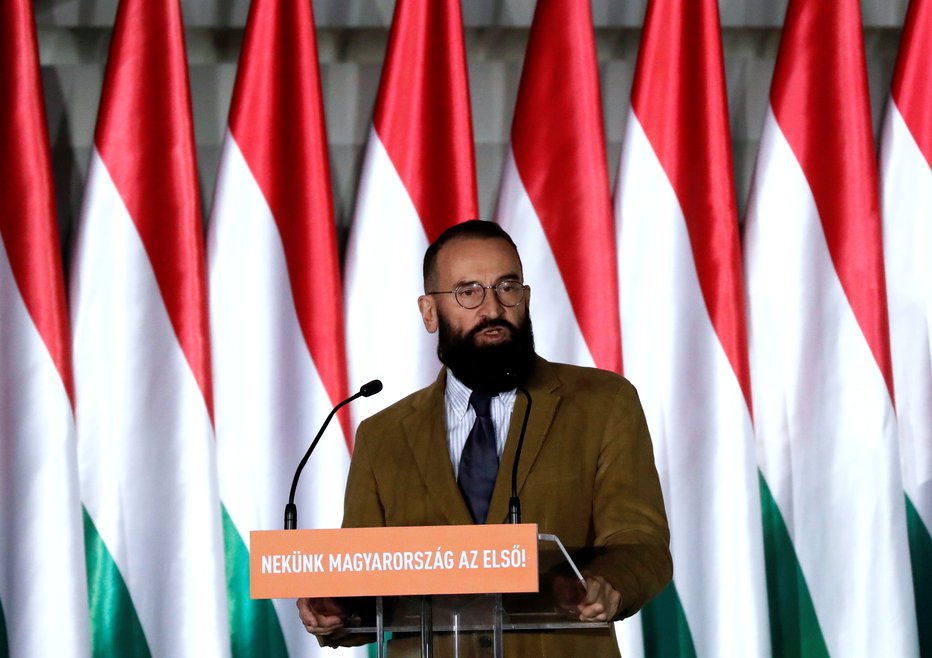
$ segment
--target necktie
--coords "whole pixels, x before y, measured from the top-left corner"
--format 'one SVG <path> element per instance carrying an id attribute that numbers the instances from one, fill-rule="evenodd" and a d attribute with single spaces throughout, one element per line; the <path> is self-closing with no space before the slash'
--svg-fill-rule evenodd
<path id="1" fill-rule="evenodd" d="M 490 413 L 490 403 L 492 396 L 474 391 L 470 398 L 470 403 L 477 415 L 475 423 L 468 436 L 464 446 L 460 461 L 458 476 L 459 487 L 469 508 L 475 522 L 481 524 L 485 523 L 499 465 L 495 429 Z"/>

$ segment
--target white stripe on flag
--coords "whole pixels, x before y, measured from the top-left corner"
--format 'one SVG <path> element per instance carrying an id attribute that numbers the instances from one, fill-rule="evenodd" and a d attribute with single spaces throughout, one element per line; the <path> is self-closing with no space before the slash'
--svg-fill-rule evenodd
<path id="1" fill-rule="evenodd" d="M 750 313 L 749 333 L 754 408 L 760 465 L 791 536 L 831 656 L 916 655 L 913 601 L 904 595 L 911 588 L 894 413 L 884 379 L 852 311 L 833 266 L 818 213 L 808 183 L 773 114 L 768 108 L 746 226 L 745 256 Z"/>
<path id="2" fill-rule="evenodd" d="M 628 115 L 616 202 L 618 225 L 620 300 L 625 375 L 637 386 L 650 429 L 670 527 L 676 585 L 698 656 L 758 656 L 770 654 L 767 624 L 758 482 L 751 419 L 739 382 L 711 322 L 700 285 L 685 219 L 673 188 L 632 109 Z"/>
<path id="3" fill-rule="evenodd" d="M 512 150 L 510 147 L 503 173 L 495 220 L 511 235 L 521 255 L 525 281 L 531 287 L 535 321 L 534 330 L 536 351 L 550 360 L 593 367 L 594 361 L 583 336 L 555 257 L 518 172 Z"/>
<path id="4" fill-rule="evenodd" d="M 250 530 L 280 528 L 295 468 L 332 406 L 309 352 L 297 319 L 281 238 L 276 222 L 234 138 L 228 132 L 225 140 L 208 237 L 208 243 L 215 410 L 221 497 L 244 543 L 248 546 Z M 350 455 L 338 422 L 334 419 L 302 474 L 296 497 L 300 527 L 336 528 L 342 519 L 342 498 Z M 290 655 L 306 655 L 315 642 L 300 624 L 293 600 L 274 600 L 274 604 Z"/>
<path id="5" fill-rule="evenodd" d="M 219 502 L 211 425 L 203 396 L 172 328 L 149 260 L 135 226 L 96 148 L 92 155 L 74 258 L 71 292 L 81 485 L 85 505 L 126 583 L 153 656 L 229 655 Z"/>
<path id="6" fill-rule="evenodd" d="M 88 656 L 89 650 L 86 574 L 84 560 L 82 516 L 78 488 L 75 431 L 71 405 L 60 374 L 23 301 L 11 269 L 5 245 L 0 236 L 0 308 L 3 318 L 0 328 L 0 438 L 0 551 L 5 565 L 0 571 L 0 596 L 6 621 L 10 656 Z M 56 618 L 50 633 L 50 616 Z"/>
<path id="7" fill-rule="evenodd" d="M 891 342 L 904 488 L 928 530 L 932 531 L 932 258 L 932 170 L 916 143 L 893 100 L 889 99 L 881 146 L 882 196 L 884 220 L 884 246 L 891 334 Z"/>
<path id="8" fill-rule="evenodd" d="M 353 413 L 354 424 L 433 381 L 440 367 L 436 354 L 436 338 L 425 331 L 416 301 L 423 291 L 422 262 L 428 243 L 424 228 L 407 191 L 375 130 L 371 128 L 357 198 L 357 204 L 346 253 L 345 274 L 345 311 L 350 390 L 354 392 L 371 379 L 377 378 L 383 381 L 384 389 L 379 395 L 356 401 Z"/>

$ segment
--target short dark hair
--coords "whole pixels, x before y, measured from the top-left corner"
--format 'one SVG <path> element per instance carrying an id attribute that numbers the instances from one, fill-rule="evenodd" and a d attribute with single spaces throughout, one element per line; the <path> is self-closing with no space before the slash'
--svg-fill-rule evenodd
<path id="1" fill-rule="evenodd" d="M 437 257 L 441 248 L 447 243 L 456 239 L 498 239 L 506 241 L 514 250 L 520 265 L 520 258 L 517 247 L 508 233 L 499 225 L 493 222 L 476 219 L 472 219 L 452 226 L 444 231 L 426 250 L 423 263 L 423 278 L 426 293 L 429 279 L 435 274 Z"/>

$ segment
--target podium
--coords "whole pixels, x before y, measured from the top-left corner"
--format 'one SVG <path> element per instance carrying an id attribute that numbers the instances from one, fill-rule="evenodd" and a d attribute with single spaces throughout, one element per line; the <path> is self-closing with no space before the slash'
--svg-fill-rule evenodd
<path id="1" fill-rule="evenodd" d="M 337 597 L 345 611 L 345 621 L 337 639 L 352 645 L 375 641 L 379 658 L 396 656 L 504 658 L 505 635 L 512 632 L 574 630 L 605 628 L 609 622 L 580 622 L 573 610 L 586 592 L 583 577 L 557 536 L 538 533 L 535 524 L 512 525 L 446 526 L 251 532 L 251 592 L 253 598 Z"/>

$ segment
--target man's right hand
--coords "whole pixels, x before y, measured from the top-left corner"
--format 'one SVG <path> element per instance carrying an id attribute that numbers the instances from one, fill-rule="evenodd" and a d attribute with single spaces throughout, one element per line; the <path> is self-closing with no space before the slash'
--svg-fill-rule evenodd
<path id="1" fill-rule="evenodd" d="M 345 610 L 332 598 L 299 598 L 296 603 L 301 621 L 308 632 L 317 636 L 328 636 L 343 628 Z"/>

